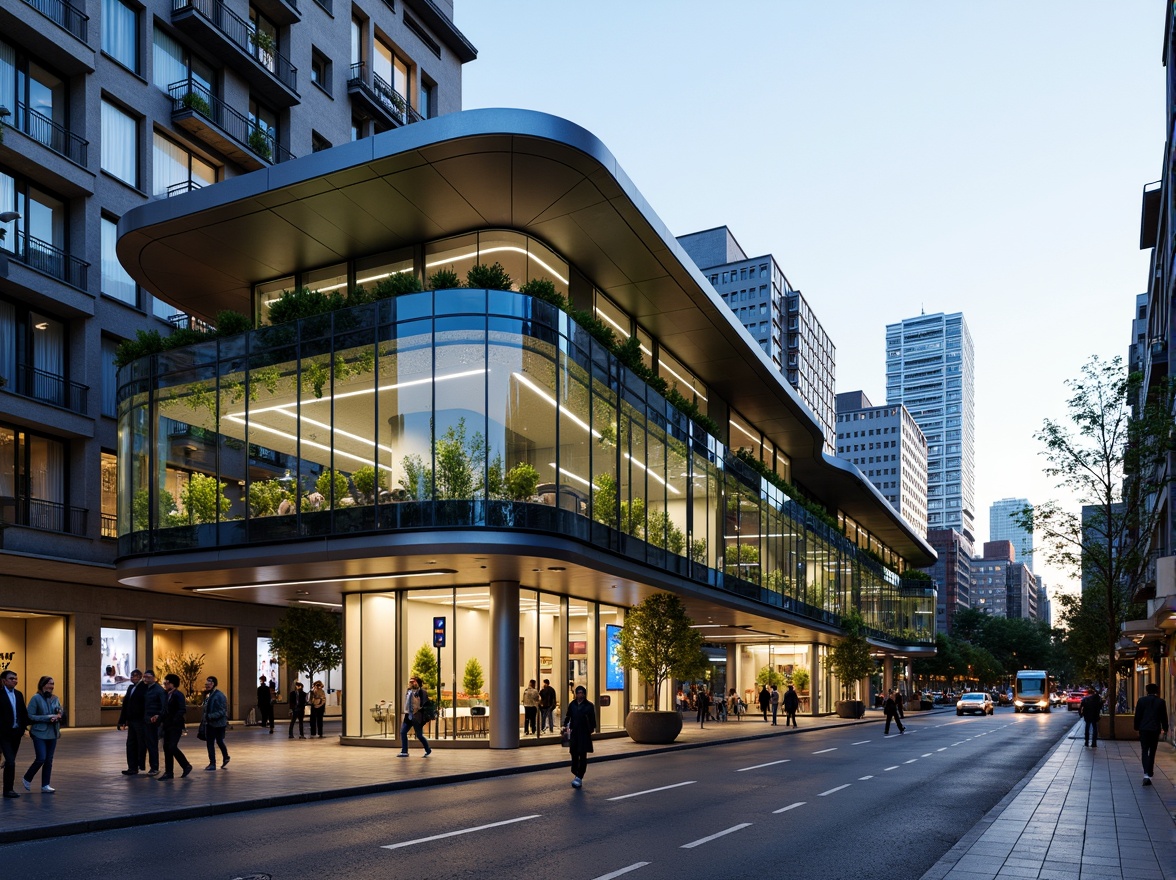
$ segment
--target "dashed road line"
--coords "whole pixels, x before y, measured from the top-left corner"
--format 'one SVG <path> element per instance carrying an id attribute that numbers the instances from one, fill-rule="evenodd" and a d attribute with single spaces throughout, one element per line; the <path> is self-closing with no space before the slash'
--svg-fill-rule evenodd
<path id="1" fill-rule="evenodd" d="M 719 832 L 691 842 L 680 847 L 686 849 L 691 849 L 706 843 L 743 829 L 750 826 L 753 823 L 742 823 Z"/>
<path id="2" fill-rule="evenodd" d="M 935 753 L 926 753 L 920 756 L 922 758 L 930 757 Z"/>
<path id="3" fill-rule="evenodd" d="M 851 783 L 847 783 L 836 787 L 821 793 L 817 796 L 823 797 L 837 792 L 847 788 L 851 786 Z"/>
<path id="4" fill-rule="evenodd" d="M 643 795 L 677 788 L 697 783 L 694 781 L 687 781 L 679 783 L 660 787 L 614 797 L 606 799 L 609 801 L 617 801 Z"/>
<path id="5" fill-rule="evenodd" d="M 744 772 L 759 769 L 784 763 L 788 763 L 791 759 L 784 759 L 738 769 L 734 772 Z"/>
<path id="6" fill-rule="evenodd" d="M 895 765 L 888 767 L 884 768 L 883 772 L 887 772 L 896 769 L 898 769 L 899 765 Z"/>
<path id="7" fill-rule="evenodd" d="M 911 759 L 904 762 L 904 764 L 911 764 L 917 762 L 918 758 L 914 759 Z"/>
<path id="8" fill-rule="evenodd" d="M 852 743 L 851 745 L 869 744 L 872 741 L 868 740 L 866 741 L 860 741 Z"/>
<path id="9" fill-rule="evenodd" d="M 611 880 L 650 864 L 649 862 L 639 862 L 598 877 L 593 880 Z"/>
<path id="10" fill-rule="evenodd" d="M 773 811 L 773 814 L 778 814 L 786 812 L 797 808 L 804 805 L 807 802 L 796 802 L 794 803 L 779 809 Z"/>
<path id="11" fill-rule="evenodd" d="M 859 781 L 865 781 L 874 778 L 872 775 L 866 775 L 868 776 L 859 777 Z"/>
<path id="12" fill-rule="evenodd" d="M 434 835 L 427 837 L 383 846 L 380 848 L 395 849 L 452 837 L 503 826 L 540 818 L 541 814 L 533 814 L 516 818 L 465 829 Z"/>
<path id="13" fill-rule="evenodd" d="M 943 747 L 936 750 L 937 752 L 941 752 L 946 751 L 948 747 Z"/>
<path id="14" fill-rule="evenodd" d="M 836 746 L 830 748 L 824 749 L 812 752 L 812 754 L 816 755 L 831 752 L 837 750 Z"/>

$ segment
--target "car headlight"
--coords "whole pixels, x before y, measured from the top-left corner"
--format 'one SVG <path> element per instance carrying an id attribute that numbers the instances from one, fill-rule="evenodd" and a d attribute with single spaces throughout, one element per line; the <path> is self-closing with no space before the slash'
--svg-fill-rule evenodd
<path id="1" fill-rule="evenodd" d="M 1014 701 L 1014 705 L 1019 708 L 1024 706 L 1023 700 L 1017 699 L 1015 700 Z"/>

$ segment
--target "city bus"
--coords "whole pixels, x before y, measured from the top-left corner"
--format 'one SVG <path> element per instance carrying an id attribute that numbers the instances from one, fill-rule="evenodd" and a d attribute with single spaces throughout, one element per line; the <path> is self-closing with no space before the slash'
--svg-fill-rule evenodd
<path id="1" fill-rule="evenodd" d="M 1049 713 L 1051 711 L 1050 704 L 1051 681 L 1047 672 L 1043 670 L 1032 670 L 1024 669 L 1016 672 L 1013 699 L 1015 713 L 1034 711 Z"/>

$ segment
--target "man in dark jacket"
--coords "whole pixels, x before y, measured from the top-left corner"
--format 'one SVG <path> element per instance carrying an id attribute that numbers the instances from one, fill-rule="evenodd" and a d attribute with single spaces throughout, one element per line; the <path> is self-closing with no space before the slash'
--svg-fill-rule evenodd
<path id="1" fill-rule="evenodd" d="M 1168 733 L 1168 711 L 1164 700 L 1158 696 L 1159 686 L 1155 683 L 1149 683 L 1146 687 L 1147 694 L 1137 702 L 1134 717 L 1134 729 L 1139 732 L 1144 775 L 1142 785 L 1150 786 L 1156 751 L 1161 732 L 1166 740 Z"/>
<path id="2" fill-rule="evenodd" d="M 268 723 L 269 733 L 273 735 L 275 726 L 272 693 L 265 675 L 261 675 L 259 679 L 259 685 L 257 689 L 257 704 L 259 719 L 259 725 L 264 728 Z"/>
<path id="3" fill-rule="evenodd" d="M 540 734 L 546 729 L 554 733 L 554 712 L 556 707 L 557 695 L 555 690 L 548 679 L 543 679 L 544 686 L 539 690 L 540 698 Z"/>
<path id="4" fill-rule="evenodd" d="M 581 788 L 587 765 L 587 755 L 593 752 L 592 735 L 596 727 L 595 706 L 586 699 L 587 694 L 585 686 L 577 686 L 574 693 L 574 699 L 567 708 L 563 721 L 563 725 L 567 732 L 573 778 L 571 785 L 575 788 Z"/>
<path id="5" fill-rule="evenodd" d="M 30 721 L 24 696 L 16 687 L 18 680 L 18 674 L 12 670 L 5 670 L 0 676 L 0 751 L 4 759 L 3 782 L 3 798 L 18 798 L 19 794 L 14 789 L 17 751 Z"/>
<path id="6" fill-rule="evenodd" d="M 139 669 L 133 669 L 130 675 L 131 683 L 124 696 L 118 722 L 118 729 L 127 731 L 126 751 L 127 769 L 122 771 L 122 775 L 136 775 L 145 768 L 144 759 L 146 753 L 144 708 L 147 686 L 142 681 L 143 675 Z"/>
<path id="7" fill-rule="evenodd" d="M 1079 705 L 1080 715 L 1085 722 L 1084 731 L 1084 745 L 1090 747 L 1097 748 L 1098 729 L 1098 722 L 1103 705 L 1102 697 L 1093 689 L 1084 696 Z"/>
<path id="8" fill-rule="evenodd" d="M 793 685 L 790 684 L 783 698 L 783 702 L 786 716 L 785 726 L 790 726 L 797 727 L 796 716 L 799 706 L 799 697 Z"/>
<path id="9" fill-rule="evenodd" d="M 299 733 L 298 739 L 305 739 L 304 727 L 305 723 L 305 713 L 308 702 L 308 696 L 305 692 L 302 682 L 297 681 L 289 694 L 290 725 L 288 738 L 294 738 L 294 727 L 297 722 Z"/>
<path id="10" fill-rule="evenodd" d="M 144 743 L 147 762 L 149 766 L 148 775 L 155 776 L 159 771 L 159 747 L 160 723 L 165 713 L 167 698 L 164 688 L 157 682 L 153 670 L 149 669 L 143 672 L 143 680 L 145 684 L 143 713 L 144 721 Z"/>
<path id="11" fill-rule="evenodd" d="M 771 700 L 771 695 L 767 685 L 765 683 L 758 695 L 758 702 L 765 722 L 768 722 L 768 712 Z"/>
<path id="12" fill-rule="evenodd" d="M 186 713 L 186 699 L 179 689 L 181 681 L 178 675 L 168 673 L 165 677 L 165 688 L 167 696 L 164 712 L 160 719 L 160 724 L 163 734 L 165 765 L 165 772 L 157 777 L 158 781 L 174 779 L 174 767 L 177 762 L 182 769 L 181 778 L 188 776 L 194 769 L 178 745 L 184 732 Z"/>
<path id="13" fill-rule="evenodd" d="M 905 733 L 905 727 L 902 723 L 898 708 L 897 701 L 900 697 L 896 691 L 893 690 L 888 692 L 883 707 L 885 718 L 885 724 L 884 735 L 889 735 L 890 726 L 892 721 L 897 725 L 900 735 Z"/>

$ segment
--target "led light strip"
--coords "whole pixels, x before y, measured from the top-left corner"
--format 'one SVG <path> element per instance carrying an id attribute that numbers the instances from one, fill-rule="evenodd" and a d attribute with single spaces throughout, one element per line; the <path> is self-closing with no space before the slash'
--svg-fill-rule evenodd
<path id="1" fill-rule="evenodd" d="M 515 245 L 501 245 L 496 247 L 484 248 L 479 248 L 464 254 L 448 255 L 443 259 L 426 263 L 426 268 L 433 268 L 466 259 L 477 259 L 482 254 L 489 254 L 507 252 L 521 254 L 537 263 L 552 274 L 562 283 L 566 285 L 569 281 L 559 274 L 557 270 L 549 265 L 541 259 L 528 251 Z"/>
<path id="2" fill-rule="evenodd" d="M 298 586 L 347 582 L 358 582 L 418 577 L 429 577 L 456 574 L 456 570 L 442 569 L 412 572 L 366 575 L 344 576 L 329 578 L 309 579 L 281 582 L 261 582 L 249 584 L 193 588 L 192 592 L 228 591 L 269 587 Z"/>
<path id="3" fill-rule="evenodd" d="M 510 375 L 538 395 L 559 411 L 565 417 L 575 424 L 591 434 L 594 438 L 599 439 L 602 435 L 573 413 L 569 412 L 566 408 L 560 409 L 557 400 L 544 389 L 532 381 L 523 373 L 515 371 Z"/>

